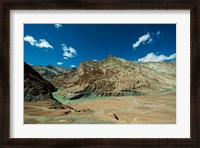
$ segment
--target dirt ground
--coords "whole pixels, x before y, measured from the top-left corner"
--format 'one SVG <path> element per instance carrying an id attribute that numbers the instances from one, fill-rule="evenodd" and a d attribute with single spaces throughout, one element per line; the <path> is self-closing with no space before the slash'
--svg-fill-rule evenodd
<path id="1" fill-rule="evenodd" d="M 61 107 L 55 107 L 55 101 L 47 101 L 29 102 L 25 102 L 24 111 L 24 123 L 27 124 L 176 124 L 176 99 L 175 95 L 163 96 L 133 96 L 113 97 L 101 99 L 101 98 L 93 100 L 79 101 L 73 101 L 64 105 Z"/>

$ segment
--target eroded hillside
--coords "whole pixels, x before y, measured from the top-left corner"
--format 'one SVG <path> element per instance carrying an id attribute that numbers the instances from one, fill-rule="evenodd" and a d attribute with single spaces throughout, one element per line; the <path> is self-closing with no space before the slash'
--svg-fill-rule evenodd
<path id="1" fill-rule="evenodd" d="M 28 64 L 24 62 L 24 100 L 27 101 L 32 101 L 45 100 L 49 100 L 53 99 L 52 92 L 56 91 L 57 89 L 51 83 L 46 80 L 29 65 Z"/>
<path id="2" fill-rule="evenodd" d="M 167 92 L 175 92 L 176 84 L 176 67 L 175 62 L 149 63 L 137 63 L 129 61 L 110 55 L 102 61 L 89 61 L 81 63 L 79 67 L 71 70 L 70 72 L 56 76 L 51 82 L 59 89 L 61 90 L 57 95 L 63 98 L 68 99 L 76 99 L 88 97 L 114 96 L 123 96 L 146 95 L 153 95 L 162 93 Z"/>
<path id="3" fill-rule="evenodd" d="M 49 65 L 48 66 L 34 65 L 31 67 L 38 72 L 44 79 L 49 80 L 50 80 L 56 76 L 61 74 L 69 72 L 69 70 L 67 68 L 63 67 L 59 66 L 61 67 Z"/>

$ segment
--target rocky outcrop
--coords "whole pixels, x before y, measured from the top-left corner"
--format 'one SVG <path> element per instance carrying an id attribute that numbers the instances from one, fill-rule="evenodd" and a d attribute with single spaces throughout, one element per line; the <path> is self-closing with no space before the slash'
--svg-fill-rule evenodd
<path id="1" fill-rule="evenodd" d="M 26 63 L 24 63 L 24 99 L 25 101 L 29 101 L 46 100 L 53 99 L 52 92 L 56 91 L 57 90 L 51 83 L 46 80 L 37 72 L 29 65 Z"/>
<path id="2" fill-rule="evenodd" d="M 68 73 L 62 74 L 55 77 L 52 81 L 53 84 L 61 90 L 58 96 L 68 99 L 77 99 L 85 97 L 115 96 L 124 96 L 141 95 L 145 95 L 156 94 L 171 91 L 175 91 L 176 85 L 176 67 L 175 62 L 150 63 L 137 63 L 133 62 L 120 58 L 110 55 L 105 59 L 99 62 L 95 61 L 90 61 L 79 64 L 81 65 L 76 69 L 74 69 Z"/>
<path id="3" fill-rule="evenodd" d="M 58 66 L 47 65 L 49 66 L 34 65 L 31 67 L 38 72 L 44 79 L 49 80 L 53 79 L 55 76 L 65 73 L 67 73 L 70 71 L 66 68 L 61 66 L 58 67 Z"/>

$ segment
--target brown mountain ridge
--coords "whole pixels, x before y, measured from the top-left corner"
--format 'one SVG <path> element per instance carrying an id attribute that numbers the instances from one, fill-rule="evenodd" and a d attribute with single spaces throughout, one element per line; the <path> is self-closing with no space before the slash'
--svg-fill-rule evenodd
<path id="1" fill-rule="evenodd" d="M 46 66 L 38 65 L 32 65 L 31 67 L 41 75 L 44 79 L 48 80 L 48 81 L 52 79 L 56 76 L 61 74 L 69 72 L 70 71 L 66 68 L 62 66 L 54 66 L 50 65 Z"/>
<path id="2" fill-rule="evenodd" d="M 101 61 L 88 61 L 81 63 L 79 67 L 73 69 L 69 72 L 54 77 L 51 81 L 60 91 L 57 95 L 63 98 L 68 99 L 76 99 L 88 97 L 114 96 L 124 96 L 147 95 L 160 94 L 164 93 L 173 92 L 174 94 L 176 87 L 176 66 L 175 62 L 164 62 L 156 63 L 152 62 L 144 63 L 139 63 L 130 61 L 110 55 Z"/>

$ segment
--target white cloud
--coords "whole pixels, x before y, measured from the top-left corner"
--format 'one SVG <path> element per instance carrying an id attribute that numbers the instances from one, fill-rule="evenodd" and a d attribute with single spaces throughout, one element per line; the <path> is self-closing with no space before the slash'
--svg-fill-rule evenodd
<path id="1" fill-rule="evenodd" d="M 159 31 L 155 34 L 158 35 L 162 32 Z"/>
<path id="2" fill-rule="evenodd" d="M 174 60 L 176 58 L 176 54 L 173 54 L 169 56 L 161 55 L 157 55 L 153 53 L 150 53 L 145 56 L 146 57 L 140 58 L 138 60 L 138 62 L 161 62 L 165 61 Z"/>
<path id="3" fill-rule="evenodd" d="M 71 47 L 67 47 L 65 44 L 61 44 L 63 51 L 63 55 L 65 60 L 66 59 L 74 57 L 78 54 L 77 53 L 75 49 Z"/>
<path id="4" fill-rule="evenodd" d="M 140 37 L 139 37 L 138 41 L 133 44 L 133 47 L 134 49 L 138 47 L 141 43 L 146 44 L 144 43 L 149 42 L 149 44 L 152 40 L 150 34 L 151 33 L 148 33 L 144 35 Z"/>
<path id="5" fill-rule="evenodd" d="M 138 41 L 134 43 L 132 47 L 135 49 L 142 44 L 147 44 L 145 43 L 149 44 L 155 41 L 156 38 L 159 38 L 159 36 L 161 32 L 161 31 L 156 32 L 158 33 L 151 32 L 153 33 L 147 33 L 144 35 L 140 37 L 139 37 Z"/>
<path id="6" fill-rule="evenodd" d="M 35 46 L 39 48 L 49 48 L 53 49 L 53 45 L 52 47 L 45 39 L 40 39 L 39 41 L 35 40 L 33 36 L 26 35 L 28 36 L 24 37 L 24 41 L 30 42 L 29 43 L 33 46 Z"/>
<path id="7" fill-rule="evenodd" d="M 49 48 L 53 49 L 53 48 L 45 39 L 41 39 L 34 45 L 40 48 Z"/>
<path id="8" fill-rule="evenodd" d="M 76 66 L 75 65 L 71 65 L 72 68 L 76 68 Z"/>
<path id="9" fill-rule="evenodd" d="M 59 29 L 60 28 L 63 26 L 60 24 L 55 24 L 55 28 Z"/>
<path id="10" fill-rule="evenodd" d="M 65 59 L 69 59 L 66 57 L 62 58 Z"/>
<path id="11" fill-rule="evenodd" d="M 37 43 L 37 39 L 36 41 L 32 36 L 26 35 L 28 36 L 24 37 L 24 41 L 27 41 L 28 42 L 33 46 Z"/>
<path id="12" fill-rule="evenodd" d="M 76 55 L 77 54 L 76 50 L 71 47 L 69 47 L 70 54 L 71 53 Z"/>
<path id="13" fill-rule="evenodd" d="M 63 56 L 68 58 L 72 58 L 74 56 L 72 54 L 67 52 L 68 51 L 64 51 Z"/>
<path id="14" fill-rule="evenodd" d="M 148 44 L 152 43 L 153 39 L 154 38 L 150 38 L 147 42 L 147 44 Z"/>
<path id="15" fill-rule="evenodd" d="M 96 61 L 94 62 L 98 61 L 94 59 L 91 61 Z"/>
<path id="16" fill-rule="evenodd" d="M 168 60 L 172 60 L 176 58 L 176 54 L 173 54 L 169 56 L 168 59 Z"/>
<path id="17" fill-rule="evenodd" d="M 62 65 L 64 63 L 62 62 L 57 62 L 57 65 Z"/>

